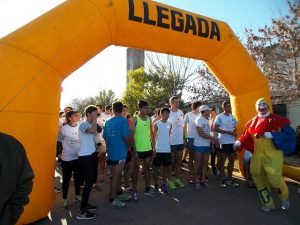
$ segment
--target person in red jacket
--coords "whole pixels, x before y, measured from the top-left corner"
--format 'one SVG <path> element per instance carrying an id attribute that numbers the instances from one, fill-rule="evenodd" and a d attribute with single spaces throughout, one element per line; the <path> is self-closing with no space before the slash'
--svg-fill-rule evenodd
<path id="1" fill-rule="evenodd" d="M 283 117 L 273 114 L 269 112 L 269 106 L 267 102 L 264 98 L 259 98 L 256 103 L 257 116 L 251 119 L 246 125 L 246 129 L 242 136 L 235 142 L 234 147 L 235 149 L 248 147 L 253 144 L 254 148 L 254 151 L 250 167 L 250 171 L 256 185 L 262 205 L 261 209 L 266 212 L 267 212 L 275 208 L 274 203 L 270 194 L 270 189 L 271 187 L 275 188 L 282 202 L 281 207 L 285 211 L 290 207 L 289 194 L 288 188 L 282 176 L 283 158 L 283 154 L 288 154 L 295 151 L 296 138 L 294 130 L 290 126 L 290 121 Z"/>

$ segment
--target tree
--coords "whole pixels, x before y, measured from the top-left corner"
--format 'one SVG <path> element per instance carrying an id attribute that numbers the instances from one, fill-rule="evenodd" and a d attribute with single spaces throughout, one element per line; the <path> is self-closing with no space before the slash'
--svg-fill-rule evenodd
<path id="1" fill-rule="evenodd" d="M 68 105 L 72 106 L 73 109 L 80 112 L 81 113 L 83 113 L 85 109 L 88 105 L 93 105 L 100 104 L 104 107 L 107 105 L 111 105 L 112 103 L 113 102 L 117 100 L 115 96 L 115 93 L 111 90 L 105 91 L 107 90 L 100 90 L 97 96 L 91 97 L 87 97 L 83 99 L 78 98 L 72 99 L 70 104 Z"/>
<path id="2" fill-rule="evenodd" d="M 229 99 L 229 95 L 227 92 L 214 76 L 209 70 L 206 66 L 203 65 L 198 71 L 197 73 L 198 75 L 197 79 L 193 84 L 188 86 L 187 90 L 190 94 L 189 100 L 198 100 L 206 102 L 221 102 Z"/>
<path id="3" fill-rule="evenodd" d="M 287 15 L 283 16 L 281 14 L 280 18 L 271 20 L 271 26 L 266 26 L 263 28 L 258 29 L 258 35 L 255 34 L 252 29 L 245 29 L 247 40 L 246 47 L 251 55 L 258 65 L 269 81 L 271 94 L 274 97 L 279 95 L 281 100 L 289 100 L 300 96 L 300 72 L 299 68 L 300 58 L 299 48 L 300 44 L 300 4 L 292 4 L 291 1 L 287 1 L 289 11 Z"/>
<path id="4" fill-rule="evenodd" d="M 89 105 L 94 105 L 96 104 L 96 100 L 92 97 L 87 97 L 83 99 L 78 98 L 72 99 L 70 104 L 69 105 L 75 110 L 81 113 L 84 113 L 85 108 Z"/>
<path id="5" fill-rule="evenodd" d="M 145 68 L 141 68 L 134 71 L 130 71 L 128 75 L 129 77 L 129 82 L 122 100 L 126 104 L 128 105 L 130 113 L 134 113 L 137 109 L 137 102 L 141 99 L 148 101 L 151 111 L 158 107 L 168 106 L 170 96 L 176 95 L 181 99 L 183 92 L 189 83 L 196 79 L 198 67 L 195 62 L 189 59 L 171 56 L 169 55 L 164 56 L 156 54 L 147 54 L 147 64 Z"/>
<path id="6" fill-rule="evenodd" d="M 181 99 L 184 89 L 185 91 L 186 87 L 197 79 L 197 72 L 199 69 L 199 64 L 197 61 L 186 58 L 173 56 L 171 55 L 167 55 L 163 56 L 159 54 L 147 54 L 147 62 L 146 69 L 147 73 L 151 75 L 154 82 L 159 84 L 159 87 L 165 91 L 168 96 L 177 96 Z"/>
<path id="7" fill-rule="evenodd" d="M 117 99 L 114 92 L 111 90 L 105 91 L 107 90 L 103 90 L 99 91 L 99 92 L 97 96 L 95 96 L 95 101 L 96 99 L 97 104 L 101 104 L 104 108 L 107 105 L 111 105 L 113 102 L 117 100 Z"/>

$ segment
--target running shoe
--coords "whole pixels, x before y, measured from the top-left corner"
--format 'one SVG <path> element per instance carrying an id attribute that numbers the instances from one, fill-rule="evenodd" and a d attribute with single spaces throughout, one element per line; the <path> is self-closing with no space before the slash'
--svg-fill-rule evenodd
<path id="1" fill-rule="evenodd" d="M 124 192 L 122 194 L 117 196 L 116 199 L 119 201 L 129 201 L 132 197 L 132 196 Z"/>
<path id="2" fill-rule="evenodd" d="M 98 207 L 89 203 L 87 203 L 86 208 L 88 210 L 89 210 L 93 211 L 97 209 Z"/>
<path id="3" fill-rule="evenodd" d="M 153 192 L 152 193 L 153 196 L 159 196 L 160 194 L 160 192 L 158 188 L 155 188 Z"/>
<path id="4" fill-rule="evenodd" d="M 56 187 L 54 187 L 54 189 L 56 193 L 60 193 L 61 191 L 61 189 Z"/>
<path id="5" fill-rule="evenodd" d="M 190 184 L 194 184 L 194 181 L 193 176 L 190 176 L 188 180 L 189 185 Z"/>
<path id="6" fill-rule="evenodd" d="M 132 197 L 132 198 L 136 203 L 138 201 L 138 197 L 137 192 L 133 192 Z"/>
<path id="7" fill-rule="evenodd" d="M 112 208 L 117 208 L 117 209 L 125 207 L 126 204 L 125 203 L 120 201 L 116 199 L 112 202 L 111 202 L 109 206 Z"/>
<path id="8" fill-rule="evenodd" d="M 171 190 L 175 190 L 176 188 L 176 186 L 172 180 L 168 180 L 167 183 L 167 187 Z"/>
<path id="9" fill-rule="evenodd" d="M 90 220 L 96 218 L 96 214 L 88 211 L 84 212 L 86 213 L 78 214 L 76 217 L 76 219 L 79 220 Z"/>
<path id="10" fill-rule="evenodd" d="M 184 183 L 179 179 L 174 179 L 174 185 L 175 183 L 176 187 L 183 188 L 185 187 Z"/>
<path id="11" fill-rule="evenodd" d="M 149 190 L 146 191 L 145 189 L 144 194 L 146 196 L 153 196 L 153 193 Z"/>
<path id="12" fill-rule="evenodd" d="M 272 208 L 266 205 L 263 205 L 261 208 L 262 211 L 265 212 L 269 212 L 275 208 Z"/>
<path id="13" fill-rule="evenodd" d="M 70 208 L 69 209 L 69 204 L 67 199 L 63 199 L 63 209 L 65 210 L 69 210 Z"/>
<path id="14" fill-rule="evenodd" d="M 201 186 L 205 188 L 209 187 L 208 186 L 208 182 L 201 182 Z"/>
<path id="15" fill-rule="evenodd" d="M 188 163 L 188 162 L 185 158 L 184 160 L 183 158 L 182 163 L 187 165 Z"/>
<path id="16" fill-rule="evenodd" d="M 166 185 L 167 184 L 162 184 L 161 187 L 161 191 L 165 194 L 169 193 L 169 191 Z M 175 186 L 175 188 L 176 188 L 176 187 Z"/>
<path id="17" fill-rule="evenodd" d="M 219 183 L 219 186 L 223 188 L 226 188 L 227 186 L 225 182 L 225 180 L 221 180 Z"/>
<path id="18" fill-rule="evenodd" d="M 201 191 L 201 186 L 199 182 L 196 182 L 195 185 L 195 189 L 199 191 L 200 189 Z"/>
<path id="19" fill-rule="evenodd" d="M 281 206 L 282 210 L 283 210 L 287 211 L 290 207 L 290 202 L 288 198 L 287 200 L 283 200 L 281 204 Z"/>
<path id="20" fill-rule="evenodd" d="M 102 192 L 103 191 L 101 187 L 96 184 L 93 185 L 93 190 L 97 191 L 98 192 Z"/>
<path id="21" fill-rule="evenodd" d="M 132 192 L 132 188 L 131 190 L 130 186 L 126 187 L 123 187 L 123 191 L 128 193 Z"/>
<path id="22" fill-rule="evenodd" d="M 75 196 L 74 202 L 78 204 L 80 204 L 82 199 L 83 198 L 79 195 Z"/>
<path id="23" fill-rule="evenodd" d="M 234 181 L 235 180 L 229 179 L 226 181 L 226 183 L 228 186 L 237 187 L 240 185 Z"/>

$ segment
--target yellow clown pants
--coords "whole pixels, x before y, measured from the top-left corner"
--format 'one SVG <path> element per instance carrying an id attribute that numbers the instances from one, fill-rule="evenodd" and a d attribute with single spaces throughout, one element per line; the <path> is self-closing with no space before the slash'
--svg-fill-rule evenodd
<path id="1" fill-rule="evenodd" d="M 255 139 L 254 137 L 254 153 L 251 161 L 250 170 L 257 189 L 259 194 L 260 199 L 263 206 L 267 206 L 271 208 L 275 208 L 273 200 L 270 194 L 271 187 L 275 188 L 281 200 L 287 200 L 289 193 L 288 188 L 282 176 L 283 158 L 283 152 L 276 149 L 272 139 L 263 138 Z"/>

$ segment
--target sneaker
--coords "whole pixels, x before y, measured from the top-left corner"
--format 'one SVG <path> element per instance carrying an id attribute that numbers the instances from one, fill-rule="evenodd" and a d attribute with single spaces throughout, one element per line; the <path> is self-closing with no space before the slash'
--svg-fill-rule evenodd
<path id="1" fill-rule="evenodd" d="M 201 182 L 201 186 L 205 188 L 209 187 L 208 186 L 208 182 Z"/>
<path id="2" fill-rule="evenodd" d="M 96 214 L 88 211 L 86 211 L 86 212 L 82 214 L 78 214 L 76 217 L 77 220 L 90 220 L 96 218 Z"/>
<path id="3" fill-rule="evenodd" d="M 170 181 L 167 181 L 167 187 L 171 190 L 175 190 L 176 188 L 176 186 L 172 180 L 168 180 Z"/>
<path id="4" fill-rule="evenodd" d="M 190 184 L 194 184 L 194 181 L 192 176 L 190 176 L 188 180 L 189 185 Z"/>
<path id="5" fill-rule="evenodd" d="M 150 191 L 145 191 L 144 194 L 146 196 L 153 196 L 152 192 L 149 190 Z"/>
<path id="6" fill-rule="evenodd" d="M 289 209 L 290 207 L 290 202 L 288 198 L 287 200 L 283 200 L 281 204 L 281 205 L 282 210 L 286 210 L 285 211 Z"/>
<path id="7" fill-rule="evenodd" d="M 86 209 L 86 210 L 90 210 L 93 211 L 97 209 L 98 207 L 94 205 L 92 205 L 88 203 L 87 202 Z"/>
<path id="8" fill-rule="evenodd" d="M 153 196 L 159 196 L 160 194 L 160 192 L 158 188 L 155 188 L 153 192 L 152 193 Z"/>
<path id="9" fill-rule="evenodd" d="M 57 193 L 60 193 L 61 191 L 61 189 L 56 187 L 54 187 L 54 191 Z"/>
<path id="10" fill-rule="evenodd" d="M 167 184 L 162 184 L 161 187 L 161 191 L 165 194 L 169 193 L 169 191 L 166 185 Z M 175 188 L 176 188 L 176 187 L 175 186 Z"/>
<path id="11" fill-rule="evenodd" d="M 182 163 L 187 165 L 188 163 L 188 162 L 185 158 L 184 160 L 183 158 Z"/>
<path id="12" fill-rule="evenodd" d="M 123 192 L 122 194 L 117 196 L 116 199 L 119 201 L 127 201 L 131 199 L 132 197 L 132 196 L 128 194 Z"/>
<path id="13" fill-rule="evenodd" d="M 125 207 L 126 204 L 125 203 L 120 201 L 116 199 L 114 201 L 110 203 L 110 207 L 113 208 L 121 208 Z"/>
<path id="14" fill-rule="evenodd" d="M 80 195 L 76 196 L 75 197 L 74 202 L 78 204 L 80 204 L 82 199 Z"/>
<path id="15" fill-rule="evenodd" d="M 67 199 L 63 199 L 63 209 L 65 210 L 69 210 L 70 208 L 69 207 L 68 200 Z"/>
<path id="16" fill-rule="evenodd" d="M 102 192 L 103 191 L 101 187 L 96 184 L 93 185 L 93 190 L 97 191 L 98 192 Z"/>
<path id="17" fill-rule="evenodd" d="M 226 183 L 228 186 L 237 187 L 240 185 L 234 181 L 235 180 L 230 179 L 226 181 Z"/>
<path id="18" fill-rule="evenodd" d="M 126 187 L 123 187 L 123 191 L 128 193 L 132 192 L 132 188 L 131 190 L 130 186 Z"/>
<path id="19" fill-rule="evenodd" d="M 272 208 L 266 205 L 265 205 L 261 207 L 261 210 L 264 212 L 269 212 L 275 208 Z"/>
<path id="20" fill-rule="evenodd" d="M 227 186 L 225 182 L 225 180 L 221 180 L 219 183 L 219 186 L 223 188 L 226 188 Z"/>
<path id="21" fill-rule="evenodd" d="M 175 183 L 176 187 L 183 188 L 185 187 L 184 183 L 179 179 L 174 179 L 174 185 Z"/>
<path id="22" fill-rule="evenodd" d="M 138 197 L 137 192 L 133 192 L 132 197 L 132 198 L 136 203 L 138 201 Z"/>
<path id="23" fill-rule="evenodd" d="M 199 182 L 196 182 L 195 185 L 195 189 L 199 191 L 200 189 L 201 191 L 201 186 Z"/>

